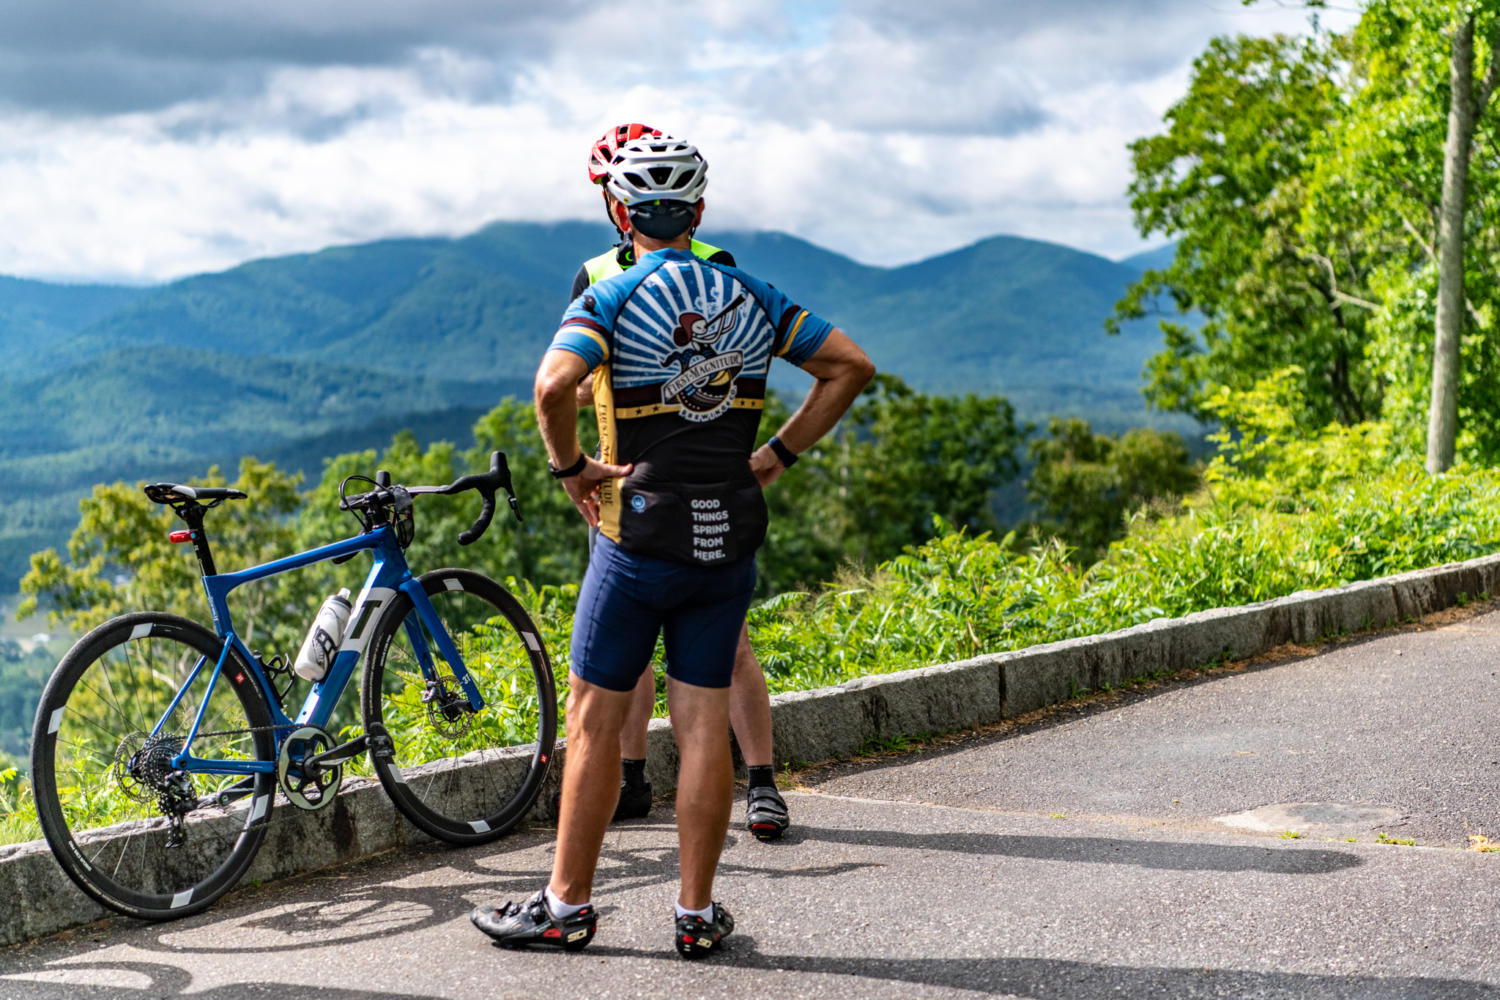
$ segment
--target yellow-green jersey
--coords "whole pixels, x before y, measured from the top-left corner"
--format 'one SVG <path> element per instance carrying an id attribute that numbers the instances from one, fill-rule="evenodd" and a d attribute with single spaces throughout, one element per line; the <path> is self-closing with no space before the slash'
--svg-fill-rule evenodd
<path id="1" fill-rule="evenodd" d="M 608 277 L 621 273 L 635 263 L 632 244 L 628 239 L 611 249 L 584 262 L 575 277 L 569 301 L 576 299 L 589 286 Z M 691 243 L 691 252 L 700 259 L 727 266 L 736 266 L 735 260 L 730 252 L 694 239 Z"/>

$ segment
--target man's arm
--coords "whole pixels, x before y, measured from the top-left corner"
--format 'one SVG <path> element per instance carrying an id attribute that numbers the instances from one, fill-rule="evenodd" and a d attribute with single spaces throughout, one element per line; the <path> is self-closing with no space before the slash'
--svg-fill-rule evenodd
<path id="1" fill-rule="evenodd" d="M 582 451 L 577 438 L 578 403 L 577 398 L 579 380 L 588 374 L 588 366 L 582 357 L 567 350 L 554 349 L 546 352 L 537 373 L 534 388 L 538 426 L 553 467 L 563 469 L 575 464 Z M 585 456 L 585 464 L 579 473 L 561 480 L 566 491 L 588 524 L 596 527 L 599 521 L 597 492 L 599 483 L 605 479 L 629 474 L 633 467 L 607 464 Z"/>
<path id="2" fill-rule="evenodd" d="M 830 332 L 814 354 L 800 366 L 817 380 L 797 410 L 775 435 L 795 455 L 809 448 L 834 427 L 875 374 L 875 367 L 863 350 L 836 327 Z M 751 467 L 763 487 L 775 481 L 785 469 L 775 452 L 766 444 L 751 455 Z"/>

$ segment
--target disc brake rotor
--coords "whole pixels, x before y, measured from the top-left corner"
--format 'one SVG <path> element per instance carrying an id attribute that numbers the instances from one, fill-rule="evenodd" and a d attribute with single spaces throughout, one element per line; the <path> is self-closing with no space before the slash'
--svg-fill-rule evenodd
<path id="1" fill-rule="evenodd" d="M 128 735 L 121 740 L 115 752 L 112 770 L 116 785 L 125 796 L 138 803 L 146 803 L 152 798 L 153 792 L 137 776 L 132 769 L 132 765 L 149 739 L 149 734 L 142 731 L 136 731 Z"/>
<path id="2" fill-rule="evenodd" d="M 470 710 L 468 700 L 453 674 L 445 671 L 439 674 L 436 680 L 429 683 L 422 699 L 426 706 L 429 724 L 438 735 L 450 740 L 456 740 L 466 735 L 473 725 L 474 713 Z"/>

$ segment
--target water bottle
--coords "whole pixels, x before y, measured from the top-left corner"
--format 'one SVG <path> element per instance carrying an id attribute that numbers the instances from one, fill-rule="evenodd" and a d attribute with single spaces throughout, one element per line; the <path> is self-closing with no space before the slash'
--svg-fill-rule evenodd
<path id="1" fill-rule="evenodd" d="M 295 660 L 294 671 L 300 677 L 309 681 L 319 681 L 324 677 L 336 654 L 351 612 L 350 591 L 344 587 L 337 594 L 331 595 L 324 601 L 305 640 Z"/>

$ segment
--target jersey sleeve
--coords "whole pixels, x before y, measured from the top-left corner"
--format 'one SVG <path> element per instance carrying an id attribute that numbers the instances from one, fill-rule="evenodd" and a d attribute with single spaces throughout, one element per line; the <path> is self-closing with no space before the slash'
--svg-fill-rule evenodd
<path id="1" fill-rule="evenodd" d="M 731 252 L 727 250 L 720 249 L 706 259 L 708 262 L 729 267 L 737 267 L 735 260 Z"/>
<path id="2" fill-rule="evenodd" d="M 580 356 L 586 363 L 591 372 L 609 359 L 610 328 L 596 295 L 591 292 L 586 292 L 574 299 L 565 313 L 559 329 L 547 350 L 565 350 Z"/>
<path id="3" fill-rule="evenodd" d="M 587 264 L 582 264 L 574 278 L 570 298 L 570 302 L 576 300 L 591 284 L 587 268 Z"/>

